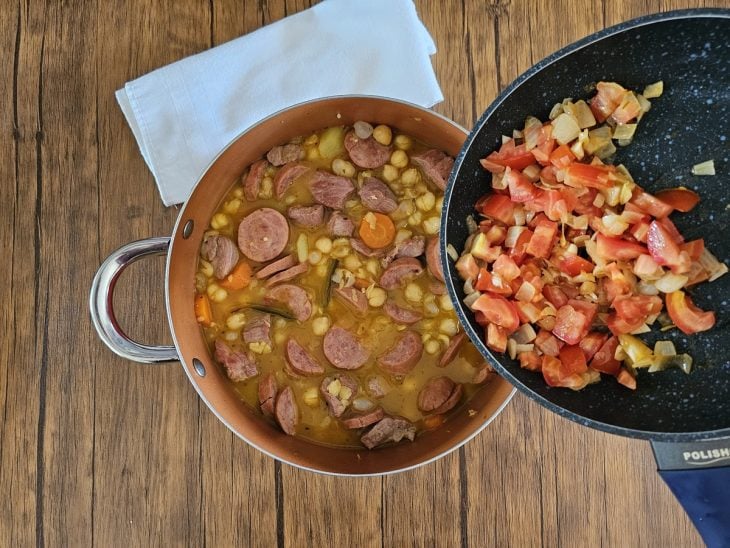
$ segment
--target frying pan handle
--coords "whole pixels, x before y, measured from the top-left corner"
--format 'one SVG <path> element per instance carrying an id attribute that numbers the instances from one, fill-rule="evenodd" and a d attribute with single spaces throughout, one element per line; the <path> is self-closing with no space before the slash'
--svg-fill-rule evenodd
<path id="1" fill-rule="evenodd" d="M 730 547 L 730 438 L 690 443 L 675 443 L 651 442 L 659 468 L 658 472 L 688 514 L 698 531 L 709 548 Z"/>
<path id="2" fill-rule="evenodd" d="M 170 237 L 159 237 L 132 242 L 114 251 L 99 268 L 92 282 L 89 304 L 92 321 L 100 338 L 116 354 L 126 359 L 143 363 L 160 363 L 180 360 L 175 346 L 151 346 L 133 341 L 127 336 L 118 324 L 113 310 L 113 298 L 115 283 L 125 268 L 137 260 L 150 255 L 158 255 L 167 253 L 170 243 Z"/>

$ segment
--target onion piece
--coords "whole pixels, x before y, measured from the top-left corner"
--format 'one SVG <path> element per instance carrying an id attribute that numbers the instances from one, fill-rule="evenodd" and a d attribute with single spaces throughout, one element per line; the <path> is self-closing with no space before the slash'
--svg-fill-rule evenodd
<path id="1" fill-rule="evenodd" d="M 464 304 L 469 308 L 471 309 L 471 307 L 476 300 L 480 297 L 480 293 L 478 292 L 473 292 L 469 294 L 463 299 Z"/>
<path id="2" fill-rule="evenodd" d="M 454 246 L 453 245 L 449 243 L 446 248 L 448 256 L 454 261 L 457 261 L 459 257 L 458 253 Z"/>
<path id="3" fill-rule="evenodd" d="M 646 99 L 650 99 L 660 97 L 663 93 L 663 87 L 664 89 L 663 81 L 660 81 L 647 85 L 644 90 L 642 94 Z"/>
<path id="4" fill-rule="evenodd" d="M 655 287 L 660 291 L 664 293 L 671 293 L 680 289 L 685 286 L 688 280 L 688 277 L 684 275 L 674 274 L 670 272 L 666 274 L 654 282 Z"/>
<path id="5" fill-rule="evenodd" d="M 531 324 L 525 323 L 510 336 L 518 344 L 526 344 L 531 343 L 535 340 L 537 335 Z"/>
<path id="6" fill-rule="evenodd" d="M 510 248 L 514 248 L 520 235 L 526 230 L 526 226 L 511 226 L 507 231 L 504 243 L 505 247 Z"/>
<path id="7" fill-rule="evenodd" d="M 716 174 L 713 160 L 709 160 L 704 162 L 699 163 L 693 166 L 691 170 L 692 175 L 701 176 L 710 175 L 714 175 Z"/>
<path id="8" fill-rule="evenodd" d="M 706 247 L 702 252 L 697 262 L 709 275 L 709 281 L 713 281 L 729 271 L 726 264 L 718 260 Z"/>

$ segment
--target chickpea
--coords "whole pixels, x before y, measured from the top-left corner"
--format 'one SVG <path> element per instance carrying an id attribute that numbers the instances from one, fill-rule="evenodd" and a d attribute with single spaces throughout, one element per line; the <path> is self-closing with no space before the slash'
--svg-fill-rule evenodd
<path id="1" fill-rule="evenodd" d="M 332 240 L 327 237 L 320 237 L 315 243 L 315 247 L 321 252 L 327 254 L 331 252 L 333 245 Z"/>
<path id="2" fill-rule="evenodd" d="M 306 389 L 303 393 L 302 397 L 305 404 L 309 406 L 314 407 L 319 404 L 319 398 L 318 391 L 316 387 L 311 387 Z"/>
<path id="3" fill-rule="evenodd" d="M 273 179 L 267 176 L 263 178 L 261 182 L 261 186 L 259 192 L 259 198 L 264 199 L 270 199 L 273 195 Z"/>
<path id="4" fill-rule="evenodd" d="M 370 306 L 375 308 L 380 307 L 385 303 L 387 295 L 385 290 L 378 287 L 374 287 L 370 290 L 368 298 L 368 302 Z"/>
<path id="5" fill-rule="evenodd" d="M 436 201 L 436 208 L 439 213 L 441 213 L 443 204 L 443 196 L 440 196 Z"/>
<path id="6" fill-rule="evenodd" d="M 313 265 L 317 265 L 322 259 L 322 254 L 318 251 L 311 251 L 309 254 L 308 259 L 309 263 Z"/>
<path id="7" fill-rule="evenodd" d="M 346 257 L 344 261 L 344 265 L 348 270 L 353 271 L 357 270 L 362 264 L 358 257 L 353 254 L 351 254 Z"/>
<path id="8" fill-rule="evenodd" d="M 328 330 L 330 326 L 330 322 L 329 318 L 325 316 L 315 318 L 312 322 L 312 328 L 314 335 L 319 336 L 323 336 Z"/>
<path id="9" fill-rule="evenodd" d="M 211 301 L 212 300 L 217 303 L 223 302 L 227 297 L 228 296 L 228 292 L 224 289 L 222 288 L 218 288 L 211 297 Z"/>
<path id="10" fill-rule="evenodd" d="M 319 139 L 318 135 L 315 133 L 307 137 L 304 142 L 304 145 L 313 145 L 318 143 Z"/>
<path id="11" fill-rule="evenodd" d="M 420 303 L 423 297 L 423 292 L 421 288 L 417 284 L 413 283 L 409 283 L 405 289 L 404 295 L 407 300 L 414 303 Z"/>
<path id="12" fill-rule="evenodd" d="M 427 353 L 432 355 L 437 353 L 440 349 L 440 345 L 438 341 L 433 339 L 432 339 L 428 341 L 427 341 L 424 346 L 425 350 Z"/>
<path id="13" fill-rule="evenodd" d="M 317 160 L 321 158 L 320 152 L 318 146 L 311 146 L 313 147 L 308 147 L 306 150 L 306 158 L 309 160 Z"/>
<path id="14" fill-rule="evenodd" d="M 439 297 L 439 304 L 442 310 L 449 311 L 453 310 L 453 304 L 450 299 L 448 295 L 443 295 Z"/>
<path id="15" fill-rule="evenodd" d="M 413 232 L 404 228 L 402 228 L 397 231 L 395 238 L 395 243 L 400 243 L 406 240 L 412 236 Z"/>
<path id="16" fill-rule="evenodd" d="M 205 276 L 209 278 L 213 276 L 214 272 L 213 266 L 208 261 L 202 260 L 200 262 L 200 272 Z"/>
<path id="17" fill-rule="evenodd" d="M 421 177 L 419 171 L 415 168 L 410 168 L 402 173 L 401 177 L 401 181 L 404 186 L 410 186 L 415 185 L 420 182 Z"/>
<path id="18" fill-rule="evenodd" d="M 206 292 L 209 298 L 212 298 L 215 293 L 219 288 L 219 286 L 215 283 L 210 283 L 206 289 Z"/>
<path id="19" fill-rule="evenodd" d="M 379 271 L 379 264 L 377 260 L 375 259 L 369 259 L 366 264 L 366 268 L 367 272 L 368 272 L 374 276 L 378 276 L 377 275 Z"/>
<path id="20" fill-rule="evenodd" d="M 229 219 L 227 215 L 223 213 L 216 213 L 211 220 L 211 227 L 217 230 L 219 230 L 229 225 Z"/>
<path id="21" fill-rule="evenodd" d="M 226 331 L 223 335 L 224 340 L 231 342 L 235 341 L 238 337 L 238 333 L 234 331 Z"/>
<path id="22" fill-rule="evenodd" d="M 379 143 L 385 146 L 391 145 L 392 137 L 392 131 L 390 127 L 386 125 L 377 125 L 373 130 L 373 138 Z"/>
<path id="23" fill-rule="evenodd" d="M 240 186 L 233 191 L 233 195 L 234 197 L 239 199 L 243 197 L 243 190 Z"/>
<path id="24" fill-rule="evenodd" d="M 394 166 L 390 164 L 384 164 L 382 171 L 382 177 L 386 182 L 390 183 L 394 181 L 398 178 L 399 174 L 399 170 Z"/>
<path id="25" fill-rule="evenodd" d="M 238 312 L 230 315 L 226 321 L 226 325 L 228 329 L 234 331 L 239 330 L 245 325 L 246 319 L 243 313 Z"/>
<path id="26" fill-rule="evenodd" d="M 417 211 L 408 217 L 408 223 L 412 226 L 417 226 L 421 223 L 422 219 L 422 215 L 420 211 Z"/>
<path id="27" fill-rule="evenodd" d="M 279 332 L 275 332 L 274 339 L 277 345 L 283 345 L 287 337 L 285 333 L 281 331 L 277 331 Z"/>
<path id="28" fill-rule="evenodd" d="M 435 217 L 430 217 L 424 220 L 422 224 L 425 234 L 433 235 L 439 233 L 440 221 L 440 217 L 434 216 Z"/>
<path id="29" fill-rule="evenodd" d="M 390 163 L 394 166 L 398 168 L 405 168 L 408 164 L 408 155 L 403 151 L 398 149 L 391 154 Z"/>
<path id="30" fill-rule="evenodd" d="M 235 214 L 238 210 L 239 209 L 241 204 L 241 200 L 239 199 L 234 199 L 224 204 L 224 209 L 227 213 L 231 214 Z"/>
<path id="31" fill-rule="evenodd" d="M 410 137 L 406 135 L 398 134 L 394 139 L 394 144 L 397 148 L 402 150 L 406 150 L 410 149 L 412 145 L 412 141 Z"/>
<path id="32" fill-rule="evenodd" d="M 353 164 L 348 161 L 339 158 L 333 160 L 331 167 L 334 173 L 341 176 L 348 177 L 354 177 L 356 173 L 356 170 Z"/>
<path id="33" fill-rule="evenodd" d="M 452 336 L 456 335 L 458 331 L 458 326 L 456 320 L 452 319 L 453 318 L 449 318 L 441 321 L 439 328 L 440 332 Z"/>
<path id="34" fill-rule="evenodd" d="M 417 198 L 415 202 L 418 209 L 425 212 L 430 210 L 434 207 L 436 200 L 435 196 L 431 191 L 427 191 Z"/>

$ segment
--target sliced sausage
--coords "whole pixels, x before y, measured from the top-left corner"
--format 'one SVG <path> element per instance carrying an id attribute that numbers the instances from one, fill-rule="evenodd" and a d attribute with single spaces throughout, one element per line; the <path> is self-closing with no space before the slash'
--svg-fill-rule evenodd
<path id="1" fill-rule="evenodd" d="M 361 315 L 365 313 L 368 309 L 368 300 L 366 295 L 358 289 L 354 287 L 335 287 L 333 295 L 355 312 Z"/>
<path id="2" fill-rule="evenodd" d="M 363 414 L 353 416 L 342 420 L 343 425 L 348 429 L 353 429 L 364 428 L 379 421 L 384 418 L 384 411 L 379 407 Z"/>
<path id="3" fill-rule="evenodd" d="M 325 171 L 317 170 L 310 184 L 310 191 L 315 201 L 323 205 L 333 209 L 342 209 L 349 198 L 353 193 L 355 188 L 352 182 L 349 178 L 335 175 Z"/>
<path id="4" fill-rule="evenodd" d="M 455 358 L 466 339 L 466 334 L 462 331 L 454 336 L 449 343 L 449 344 L 441 356 L 438 365 L 440 367 L 444 367 L 450 363 Z"/>
<path id="5" fill-rule="evenodd" d="M 286 356 L 287 364 L 295 374 L 306 376 L 318 375 L 324 373 L 324 369 L 306 349 L 294 339 L 290 338 L 287 342 L 286 347 Z"/>
<path id="6" fill-rule="evenodd" d="M 420 154 L 411 156 L 410 161 L 420 169 L 426 179 L 430 181 L 440 189 L 444 190 L 454 164 L 454 159 L 441 151 L 432 149 Z"/>
<path id="7" fill-rule="evenodd" d="M 422 236 L 415 236 L 396 244 L 381 260 L 382 267 L 386 269 L 395 258 L 411 257 L 415 258 L 423 255 L 425 248 L 425 238 Z"/>
<path id="8" fill-rule="evenodd" d="M 225 278 L 233 269 L 237 263 L 239 258 L 239 253 L 234 242 L 230 238 L 220 235 L 216 235 L 207 238 L 201 247 L 201 255 L 210 262 L 213 267 L 215 276 L 219 279 Z"/>
<path id="9" fill-rule="evenodd" d="M 418 408 L 425 413 L 429 413 L 441 407 L 449 398 L 457 386 L 455 382 L 448 377 L 444 376 L 440 376 L 432 378 L 427 382 L 419 393 L 417 401 Z"/>
<path id="10" fill-rule="evenodd" d="M 326 357 L 332 365 L 339 369 L 353 370 L 363 366 L 370 356 L 369 352 L 358 340 L 352 333 L 340 327 L 334 326 L 328 330 L 323 339 L 323 350 Z"/>
<path id="11" fill-rule="evenodd" d="M 273 180 L 273 184 L 275 196 L 280 199 L 291 185 L 295 179 L 311 169 L 310 168 L 297 162 L 291 162 L 281 167 L 276 173 Z"/>
<path id="12" fill-rule="evenodd" d="M 257 366 L 252 354 L 239 351 L 234 351 L 225 343 L 218 339 L 215 342 L 215 359 L 223 365 L 228 377 L 235 382 L 243 381 L 258 375 L 258 371 Z"/>
<path id="13" fill-rule="evenodd" d="M 354 378 L 346 374 L 336 374 L 336 375 L 325 378 L 320 385 L 320 391 L 328 406 L 331 415 L 337 418 L 341 416 L 354 398 L 358 391 L 358 383 Z"/>
<path id="14" fill-rule="evenodd" d="M 270 287 L 283 282 L 291 280 L 298 276 L 307 272 L 309 268 L 309 263 L 300 263 L 288 269 L 271 276 L 266 282 L 266 287 Z"/>
<path id="15" fill-rule="evenodd" d="M 239 225 L 238 232 L 238 246 L 245 256 L 256 262 L 267 262 L 278 256 L 285 248 L 289 240 L 289 226 L 285 217 L 276 210 L 269 208 L 261 208 L 254 211 L 243 218 Z"/>
<path id="16" fill-rule="evenodd" d="M 415 366 L 421 358 L 423 351 L 423 345 L 420 334 L 409 330 L 404 332 L 392 347 L 384 354 L 379 357 L 377 361 L 379 366 L 385 371 L 391 374 L 399 376 L 408 374 Z"/>
<path id="17" fill-rule="evenodd" d="M 380 277 L 379 285 L 386 290 L 396 289 L 400 287 L 410 280 L 418 276 L 423 272 L 423 268 L 420 262 L 415 258 L 406 258 L 395 259 L 385 270 Z"/>
<path id="18" fill-rule="evenodd" d="M 368 378 L 367 385 L 367 390 L 369 394 L 376 398 L 382 398 L 390 391 L 390 387 L 388 383 L 380 376 Z"/>
<path id="19" fill-rule="evenodd" d="M 271 346 L 270 332 L 271 320 L 271 316 L 268 314 L 264 314 L 254 318 L 246 323 L 243 332 L 243 340 L 247 343 L 265 343 Z"/>
<path id="20" fill-rule="evenodd" d="M 398 442 L 405 438 L 411 441 L 415 438 L 416 428 L 411 422 L 401 417 L 393 416 L 386 416 L 381 420 L 371 429 L 361 437 L 361 441 L 366 448 L 371 449 L 389 442 Z"/>
<path id="21" fill-rule="evenodd" d="M 344 138 L 344 145 L 353 163 L 362 168 L 369 169 L 374 169 L 380 167 L 386 163 L 390 157 L 391 151 L 389 147 L 380 144 L 371 136 L 364 139 L 359 138 L 354 131 L 349 131 Z"/>
<path id="22" fill-rule="evenodd" d="M 287 385 L 279 394 L 276 400 L 275 407 L 275 418 L 284 432 L 289 435 L 294 435 L 299 416 L 298 407 L 291 387 Z"/>
<path id="23" fill-rule="evenodd" d="M 409 325 L 418 322 L 423 318 L 423 314 L 421 312 L 399 306 L 391 301 L 387 301 L 383 306 L 384 312 L 397 323 Z"/>
<path id="24" fill-rule="evenodd" d="M 364 181 L 362 186 L 358 192 L 361 201 L 366 208 L 370 210 L 386 214 L 393 213 L 398 207 L 398 202 L 396 196 L 388 186 L 379 179 L 372 177 L 367 177 Z"/>
<path id="25" fill-rule="evenodd" d="M 331 216 L 327 224 L 327 229 L 331 236 L 336 237 L 350 237 L 354 231 L 355 226 L 351 219 L 343 213 L 338 211 L 334 211 Z"/>
<path id="26" fill-rule="evenodd" d="M 267 160 L 273 165 L 278 167 L 290 162 L 298 161 L 302 157 L 303 150 L 302 146 L 298 144 L 285 144 L 287 145 L 274 146 L 267 154 Z"/>
<path id="27" fill-rule="evenodd" d="M 372 249 L 368 246 L 361 240 L 356 238 L 351 238 L 349 243 L 352 249 L 364 256 L 369 258 L 376 257 L 382 257 L 386 252 L 385 248 L 381 249 Z"/>
<path id="28" fill-rule="evenodd" d="M 276 260 L 268 264 L 255 273 L 255 277 L 258 279 L 263 279 L 276 273 L 287 269 L 297 264 L 297 259 L 295 255 L 291 254 Z"/>
<path id="29" fill-rule="evenodd" d="M 431 238 L 428 242 L 426 252 L 426 259 L 429 272 L 439 281 L 444 282 L 444 276 L 441 264 L 439 248 L 440 246 L 440 238 L 438 237 Z"/>
<path id="30" fill-rule="evenodd" d="M 272 373 L 268 373 L 261 378 L 258 387 L 258 399 L 262 413 L 266 416 L 273 417 L 274 413 L 275 402 L 278 390 L 277 382 L 275 377 Z"/>
<path id="31" fill-rule="evenodd" d="M 429 284 L 429 291 L 435 295 L 447 295 L 447 290 L 445 284 L 441 282 L 433 281 Z"/>
<path id="32" fill-rule="evenodd" d="M 317 227 L 323 224 L 324 220 L 324 207 L 321 205 L 313 205 L 309 206 L 290 206 L 287 211 L 287 216 L 298 225 L 309 228 Z"/>
<path id="33" fill-rule="evenodd" d="M 451 410 L 458 404 L 462 397 L 463 393 L 463 386 L 457 383 L 454 389 L 447 399 L 442 405 L 432 411 L 433 414 L 443 414 Z"/>
<path id="34" fill-rule="evenodd" d="M 268 303 L 275 302 L 281 303 L 288 307 L 298 321 L 306 321 L 311 316 L 312 310 L 312 305 L 306 291 L 300 287 L 289 284 L 282 284 L 269 289 L 264 297 L 264 301 Z"/>
<path id="35" fill-rule="evenodd" d="M 243 186 L 244 194 L 247 200 L 252 201 L 257 200 L 262 180 L 265 172 L 269 165 L 268 160 L 261 159 L 252 164 L 246 177 Z"/>
<path id="36" fill-rule="evenodd" d="M 492 378 L 496 374 L 494 370 L 488 363 L 484 362 L 477 370 L 473 378 L 472 383 L 475 384 L 482 384 L 486 382 Z"/>

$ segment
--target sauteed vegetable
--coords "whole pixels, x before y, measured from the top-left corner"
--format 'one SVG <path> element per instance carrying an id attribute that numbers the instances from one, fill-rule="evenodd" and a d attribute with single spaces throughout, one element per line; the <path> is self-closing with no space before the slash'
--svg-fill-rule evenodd
<path id="1" fill-rule="evenodd" d="M 634 335 L 646 332 L 658 320 L 664 330 L 675 326 L 687 334 L 711 329 L 715 322 L 714 312 L 697 309 L 685 288 L 723 275 L 728 269 L 707 250 L 702 239 L 686 241 L 669 217 L 672 212 L 689 212 L 701 198 L 687 188 L 665 189 L 653 196 L 636 183 L 625 166 L 606 163 L 618 146 L 629 146 L 640 120 L 650 109 L 649 99 L 662 95 L 663 83 L 649 85 L 641 95 L 612 82 L 600 82 L 591 101 L 566 99 L 553 107 L 548 123 L 528 116 L 524 128 L 503 139 L 503 145 L 480 162 L 491 177 L 491 191 L 480 199 L 475 207 L 483 219 L 474 228 L 460 257 L 453 249 L 457 270 L 465 282 L 466 302 L 485 329 L 486 344 L 495 352 L 508 352 L 522 367 L 542 373 L 548 385 L 580 389 L 600 379 L 602 373 L 610 375 L 629 388 L 636 389 L 636 369 L 647 368 L 652 372 L 676 366 L 689 373 L 692 363 L 690 355 L 678 354 L 670 341 L 659 341 L 652 350 Z"/>
<path id="2" fill-rule="evenodd" d="M 386 126 L 359 122 L 352 127 L 332 127 L 276 147 L 254 164 L 223 200 L 204 238 L 196 281 L 195 313 L 217 361 L 222 365 L 244 402 L 278 424 L 284 432 L 329 444 L 371 448 L 406 438 L 412 440 L 419 431 L 438 427 L 493 374 L 460 329 L 444 286 L 437 241 L 443 189 L 454 159 Z"/>

